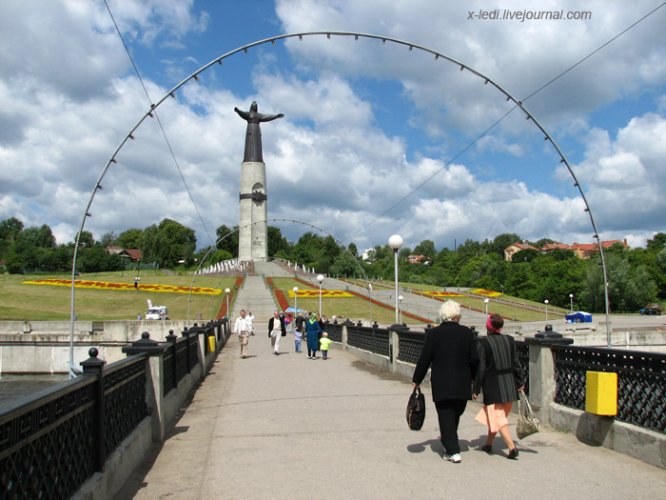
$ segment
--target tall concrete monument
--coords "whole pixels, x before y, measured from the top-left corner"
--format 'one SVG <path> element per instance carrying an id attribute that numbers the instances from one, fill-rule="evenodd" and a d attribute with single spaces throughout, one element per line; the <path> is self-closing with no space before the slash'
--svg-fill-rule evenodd
<path id="1" fill-rule="evenodd" d="M 235 112 L 242 118 L 247 121 L 244 156 L 241 168 L 240 187 L 239 261 L 266 261 L 268 256 L 267 245 L 267 212 L 266 173 L 262 150 L 260 123 L 271 121 L 284 116 L 283 114 L 268 115 L 259 113 L 257 103 L 253 101 L 248 112 L 234 108 Z"/>

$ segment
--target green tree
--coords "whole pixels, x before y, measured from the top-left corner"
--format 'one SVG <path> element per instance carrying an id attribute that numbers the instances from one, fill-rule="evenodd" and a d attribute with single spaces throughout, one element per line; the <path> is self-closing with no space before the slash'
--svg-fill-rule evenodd
<path id="1" fill-rule="evenodd" d="M 419 255 L 423 255 L 429 259 L 427 260 L 433 260 L 435 257 L 437 252 L 436 251 L 434 242 L 431 240 L 422 240 L 414 249 L 414 254 Z"/>
<path id="2" fill-rule="evenodd" d="M 160 222 L 158 226 L 151 226 L 144 231 L 144 248 L 142 248 L 145 262 L 157 262 L 164 267 L 173 267 L 183 262 L 187 265 L 193 264 L 193 256 L 196 249 L 196 238 L 194 230 L 190 229 L 171 219 L 165 218 Z"/>
<path id="3" fill-rule="evenodd" d="M 347 276 L 362 275 L 363 271 L 358 262 L 350 253 L 345 251 L 339 254 L 329 269 L 330 274 L 340 276 Z"/>
<path id="4" fill-rule="evenodd" d="M 95 242 L 94 237 L 92 233 L 88 231 L 82 231 L 80 236 L 79 239 L 79 245 L 82 247 L 89 247 L 89 248 L 95 245 Z"/>
<path id="5" fill-rule="evenodd" d="M 217 248 L 220 250 L 226 250 L 234 258 L 238 257 L 239 239 L 239 231 L 238 233 L 239 226 L 234 226 L 232 229 L 225 225 L 219 226 L 216 231 L 217 241 Z"/>
<path id="6" fill-rule="evenodd" d="M 666 233 L 659 232 L 654 235 L 653 238 L 647 241 L 647 249 L 654 251 L 659 252 L 665 248 L 666 248 Z"/>
<path id="7" fill-rule="evenodd" d="M 268 226 L 267 231 L 267 240 L 268 258 L 275 258 L 278 254 L 283 255 L 289 255 L 291 248 L 286 238 L 282 235 L 281 231 L 278 227 Z"/>
<path id="8" fill-rule="evenodd" d="M 5 251 L 15 244 L 18 236 L 24 228 L 23 223 L 15 217 L 13 217 L 0 221 L 0 256 L 4 255 Z"/>
<path id="9" fill-rule="evenodd" d="M 143 229 L 131 228 L 120 233 L 116 240 L 116 244 L 121 247 L 125 249 L 141 249 L 143 246 Z"/>
<path id="10" fill-rule="evenodd" d="M 110 246 L 117 245 L 118 236 L 112 231 L 110 232 L 104 233 L 100 239 L 100 244 L 105 248 Z"/>
<path id="11" fill-rule="evenodd" d="M 491 245 L 491 251 L 498 254 L 503 258 L 504 256 L 504 250 L 509 246 L 514 243 L 522 241 L 519 235 L 512 233 L 504 233 L 495 237 Z"/>

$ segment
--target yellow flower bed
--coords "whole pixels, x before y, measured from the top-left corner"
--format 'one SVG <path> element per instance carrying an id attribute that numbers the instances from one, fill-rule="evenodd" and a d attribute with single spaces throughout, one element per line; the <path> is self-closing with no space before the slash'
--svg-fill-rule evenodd
<path id="1" fill-rule="evenodd" d="M 456 292 L 440 291 L 425 291 L 420 293 L 423 294 L 421 295 L 432 297 L 463 297 L 464 295 Z"/>
<path id="2" fill-rule="evenodd" d="M 321 289 L 321 296 L 324 298 L 350 298 L 354 296 L 348 292 L 340 290 L 327 290 Z M 299 298 L 319 298 L 319 290 L 315 289 L 306 289 L 304 290 L 299 290 L 297 296 Z M 294 298 L 294 291 L 289 289 L 288 293 L 290 298 Z"/>
<path id="3" fill-rule="evenodd" d="M 140 284 L 138 288 L 142 291 L 161 293 L 169 293 L 207 295 L 221 295 L 223 290 L 216 288 L 177 286 L 171 285 L 149 284 Z M 122 291 L 126 291 L 135 290 L 134 283 L 126 283 L 108 282 L 84 280 L 75 280 L 75 288 Z M 71 280 L 63 279 L 39 279 L 35 280 L 24 281 L 23 284 L 34 285 L 43 285 L 71 287 Z"/>
<path id="4" fill-rule="evenodd" d="M 484 296 L 492 298 L 494 298 L 498 297 L 502 295 L 502 293 L 494 291 L 483 289 L 475 289 L 471 290 L 472 294 Z"/>

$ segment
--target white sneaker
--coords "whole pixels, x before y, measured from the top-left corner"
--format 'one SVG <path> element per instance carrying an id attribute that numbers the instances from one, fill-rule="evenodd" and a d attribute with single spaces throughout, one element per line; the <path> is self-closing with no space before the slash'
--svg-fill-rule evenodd
<path id="1" fill-rule="evenodd" d="M 449 455 L 447 454 L 443 457 L 447 460 L 453 463 L 461 463 L 462 459 L 461 455 L 459 453 L 455 453 L 457 454 Z"/>

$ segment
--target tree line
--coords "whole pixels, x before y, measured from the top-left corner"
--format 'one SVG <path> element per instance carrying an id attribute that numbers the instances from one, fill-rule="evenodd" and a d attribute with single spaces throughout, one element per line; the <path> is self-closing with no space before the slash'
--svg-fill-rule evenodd
<path id="1" fill-rule="evenodd" d="M 524 250 L 515 255 L 512 262 L 504 260 L 504 249 L 513 243 L 523 240 L 518 234 L 506 233 L 482 242 L 468 240 L 454 249 L 445 248 L 438 250 L 432 240 L 423 240 L 413 248 L 403 247 L 399 252 L 400 281 L 442 287 L 472 287 L 489 289 L 539 302 L 546 300 L 551 304 L 568 308 L 573 294 L 574 308 L 595 312 L 604 311 L 604 289 L 602 269 L 598 255 L 585 259 L 577 258 L 572 251 L 559 249 L 545 254 L 534 250 Z M 107 253 L 108 246 L 142 250 L 142 262 L 169 268 L 180 266 L 187 268 L 206 260 L 204 265 L 238 257 L 238 227 L 219 226 L 216 231 L 217 241 L 216 246 L 197 249 L 195 231 L 173 220 L 165 219 L 158 223 L 142 229 L 132 228 L 117 234 L 109 232 L 96 241 L 91 233 L 84 231 L 79 239 L 78 272 L 93 272 L 120 270 L 129 265 L 120 256 Z M 393 252 L 388 245 L 378 245 L 367 251 L 364 260 L 353 242 L 343 246 L 332 237 L 306 232 L 295 242 L 289 242 L 278 227 L 268 226 L 268 253 L 270 258 L 282 258 L 333 276 L 362 277 L 393 280 Z M 605 251 L 608 276 L 610 305 L 612 312 L 635 312 L 644 305 L 666 299 L 666 233 L 657 233 L 644 248 L 625 249 L 620 244 Z M 16 217 L 0 221 L 0 259 L 8 273 L 66 272 L 71 270 L 74 242 L 57 245 L 49 225 L 26 227 Z M 406 258 L 412 254 L 424 255 L 426 260 L 420 264 L 410 264 Z M 553 240 L 543 239 L 530 244 L 538 248 Z"/>

